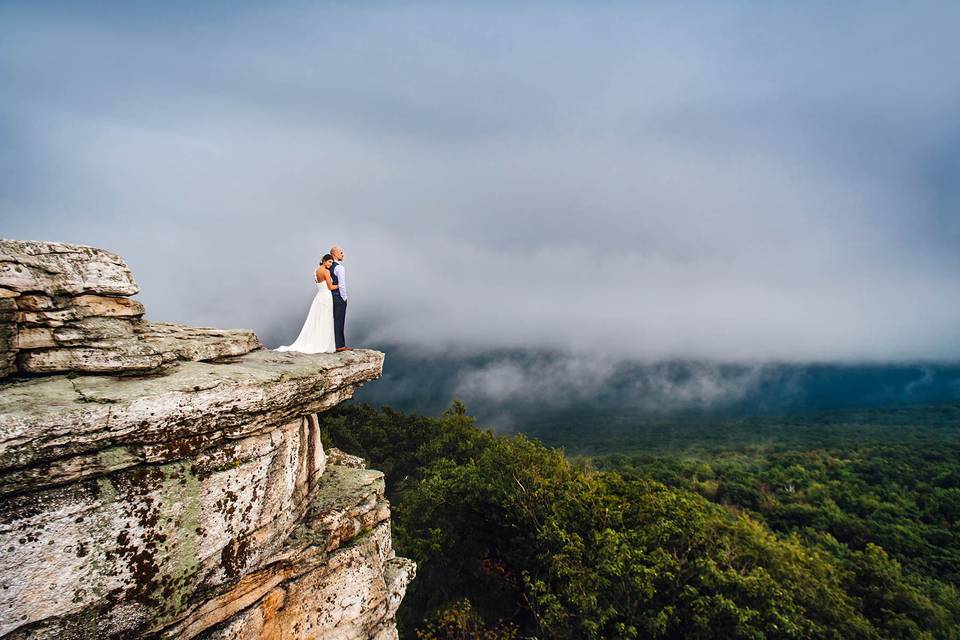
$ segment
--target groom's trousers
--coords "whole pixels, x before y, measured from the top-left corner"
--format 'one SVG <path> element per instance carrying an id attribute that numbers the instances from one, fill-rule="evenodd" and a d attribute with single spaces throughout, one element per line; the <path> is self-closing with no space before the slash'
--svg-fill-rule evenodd
<path id="1" fill-rule="evenodd" d="M 346 347 L 345 334 L 345 317 L 347 306 L 347 301 L 345 301 L 338 295 L 333 295 L 333 305 L 334 327 L 336 348 Z"/>

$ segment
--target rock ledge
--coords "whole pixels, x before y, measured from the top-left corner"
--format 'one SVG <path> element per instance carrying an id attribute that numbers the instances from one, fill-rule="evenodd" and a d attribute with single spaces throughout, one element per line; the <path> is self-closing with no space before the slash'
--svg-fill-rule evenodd
<path id="1" fill-rule="evenodd" d="M 394 554 L 382 473 L 365 469 L 362 460 L 341 451 L 324 451 L 318 414 L 353 396 L 356 388 L 381 376 L 384 354 L 370 350 L 312 355 L 264 351 L 254 333 L 143 321 L 143 306 L 127 297 L 138 289 L 121 257 L 99 249 L 71 245 L 0 240 L 0 379 L 0 433 L 0 639 L 58 640 L 152 638 L 239 640 L 258 638 L 396 639 L 396 612 L 416 565 Z"/>

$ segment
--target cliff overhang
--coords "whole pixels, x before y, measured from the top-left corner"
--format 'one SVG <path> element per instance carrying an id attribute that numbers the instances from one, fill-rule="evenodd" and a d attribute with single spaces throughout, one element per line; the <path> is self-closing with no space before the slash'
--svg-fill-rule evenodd
<path id="1" fill-rule="evenodd" d="M 328 458 L 321 441 L 318 414 L 351 397 L 358 387 L 381 376 L 384 354 L 371 350 L 312 355 L 264 351 L 252 331 L 188 327 L 142 320 L 143 306 L 127 297 L 137 291 L 132 275 L 118 256 L 90 247 L 2 240 L 0 244 L 0 366 L 0 440 L 0 639 L 173 638 L 235 639 L 263 637 L 396 638 L 394 616 L 416 566 L 393 553 L 382 473 L 366 469 L 354 458 L 339 453 Z"/>

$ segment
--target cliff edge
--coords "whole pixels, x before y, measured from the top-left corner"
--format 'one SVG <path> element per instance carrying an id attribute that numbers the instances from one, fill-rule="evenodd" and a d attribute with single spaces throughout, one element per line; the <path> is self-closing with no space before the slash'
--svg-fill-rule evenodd
<path id="1" fill-rule="evenodd" d="M 321 441 L 316 415 L 351 397 L 358 386 L 381 376 L 384 354 L 370 350 L 314 355 L 266 352 L 251 331 L 188 327 L 145 321 L 132 275 L 120 257 L 98 249 L 61 244 L 0 240 L 0 377 L 0 472 L 0 638 L 231 638 L 396 638 L 394 616 L 416 566 L 393 553 L 383 476 L 340 454 L 328 458 Z"/>

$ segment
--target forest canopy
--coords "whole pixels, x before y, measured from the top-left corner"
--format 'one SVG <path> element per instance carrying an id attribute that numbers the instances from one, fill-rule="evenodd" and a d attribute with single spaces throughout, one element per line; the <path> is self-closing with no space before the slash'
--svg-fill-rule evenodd
<path id="1" fill-rule="evenodd" d="M 660 448 L 646 454 L 615 454 L 573 459 L 522 435 L 505 436 L 481 429 L 457 401 L 439 418 L 359 405 L 344 405 L 322 416 L 324 442 L 366 458 L 370 467 L 385 471 L 397 550 L 420 565 L 400 612 L 401 635 L 425 639 L 458 638 L 960 638 L 960 539 L 960 445 L 950 429 L 923 430 L 919 439 L 898 428 L 895 440 L 887 436 L 825 439 L 821 428 L 807 448 L 797 437 L 785 444 L 738 442 L 731 446 L 682 451 Z"/>

